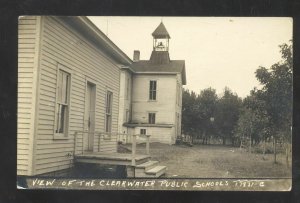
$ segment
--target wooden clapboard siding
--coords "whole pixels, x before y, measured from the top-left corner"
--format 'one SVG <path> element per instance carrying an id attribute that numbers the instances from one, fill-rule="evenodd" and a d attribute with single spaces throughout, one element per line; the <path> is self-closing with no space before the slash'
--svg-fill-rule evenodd
<path id="1" fill-rule="evenodd" d="M 83 131 L 85 104 L 86 82 L 91 80 L 96 85 L 95 130 L 103 132 L 104 128 L 105 103 L 106 91 L 109 90 L 113 92 L 113 104 L 112 131 L 117 132 L 118 105 L 119 83 L 119 69 L 109 57 L 101 50 L 92 44 L 84 36 L 62 21 L 55 17 L 43 17 L 43 22 L 40 59 L 40 72 L 39 101 L 37 125 L 37 134 L 35 150 L 36 152 L 34 163 L 35 163 L 35 174 L 39 174 L 46 173 L 68 168 L 73 164 L 69 154 L 73 154 L 74 150 L 74 131 Z M 66 68 L 71 75 L 71 86 L 69 112 L 69 133 L 67 139 L 54 139 L 55 114 L 57 77 L 58 63 Z M 116 139 L 110 140 L 101 140 L 101 144 L 100 149 L 104 152 L 116 152 Z M 82 134 L 77 134 L 77 151 L 82 149 Z M 98 151 L 98 139 L 95 135 L 94 144 L 94 150 Z"/>
<path id="2" fill-rule="evenodd" d="M 17 128 L 17 175 L 32 175 L 33 140 L 34 133 L 35 127 L 35 116 L 36 93 L 36 88 L 38 77 L 37 69 L 38 63 L 39 42 L 40 24 L 40 18 L 31 16 L 26 16 L 19 19 L 18 30 L 18 89 Z"/>
<path id="3" fill-rule="evenodd" d="M 54 160 L 48 159 L 50 158 L 44 159 L 47 161 L 38 162 L 36 166 L 36 174 L 41 174 L 58 171 L 63 169 L 67 169 L 71 167 L 73 162 L 72 157 L 67 158 L 66 156 L 65 159 L 61 160 L 56 160 L 54 157 Z"/>
<path id="4" fill-rule="evenodd" d="M 173 140 L 171 140 L 173 129 L 174 128 L 156 128 L 154 127 L 150 129 L 152 133 L 150 138 L 151 140 L 151 142 L 159 142 L 169 144 L 174 144 L 170 142 Z"/>

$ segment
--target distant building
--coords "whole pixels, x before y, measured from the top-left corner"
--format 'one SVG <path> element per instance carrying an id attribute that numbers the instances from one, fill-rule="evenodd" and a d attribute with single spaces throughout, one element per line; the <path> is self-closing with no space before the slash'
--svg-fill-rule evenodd
<path id="1" fill-rule="evenodd" d="M 151 142 L 158 142 L 170 144 L 174 144 L 177 137 L 181 135 L 181 122 L 182 100 L 182 85 L 186 85 L 185 60 L 171 60 L 169 54 L 169 44 L 170 36 L 162 21 L 152 34 L 153 38 L 153 49 L 150 60 L 140 60 L 140 51 L 134 51 L 133 62 L 130 66 L 124 66 L 121 71 L 120 84 L 121 84 L 120 93 L 119 122 L 119 131 L 123 133 L 136 134 L 151 134 Z"/>

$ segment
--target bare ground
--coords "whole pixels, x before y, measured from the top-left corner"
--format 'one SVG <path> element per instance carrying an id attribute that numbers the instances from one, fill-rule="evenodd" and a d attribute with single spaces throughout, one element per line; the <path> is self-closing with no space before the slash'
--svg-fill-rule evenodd
<path id="1" fill-rule="evenodd" d="M 199 178 L 271 178 L 275 177 L 279 178 L 287 177 L 291 177 L 291 160 L 289 163 L 289 167 L 286 166 L 285 157 L 283 154 L 277 154 L 277 164 L 273 164 L 273 155 L 269 154 L 265 155 L 252 153 L 242 151 L 238 148 L 233 148 L 228 146 L 216 145 L 195 145 L 191 147 L 184 145 L 169 145 L 157 143 L 150 143 L 150 152 L 152 159 L 159 161 L 161 165 L 167 166 L 167 170 L 166 177 Z M 139 144 L 137 147 L 137 153 L 145 153 L 145 144 Z"/>

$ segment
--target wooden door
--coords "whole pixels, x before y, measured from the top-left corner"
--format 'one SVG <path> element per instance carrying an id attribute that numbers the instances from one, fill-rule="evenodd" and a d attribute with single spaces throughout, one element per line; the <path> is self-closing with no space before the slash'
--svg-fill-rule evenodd
<path id="1" fill-rule="evenodd" d="M 86 96 L 85 101 L 85 108 L 84 125 L 85 131 L 83 139 L 84 150 L 87 151 L 92 151 L 93 149 L 94 138 L 95 124 L 95 85 L 89 82 L 87 82 Z"/>

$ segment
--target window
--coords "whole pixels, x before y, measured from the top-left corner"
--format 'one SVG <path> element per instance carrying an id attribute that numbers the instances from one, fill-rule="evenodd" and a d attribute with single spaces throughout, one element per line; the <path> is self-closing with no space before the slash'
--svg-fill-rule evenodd
<path id="1" fill-rule="evenodd" d="M 56 116 L 55 125 L 56 123 L 55 129 L 55 133 L 59 135 L 67 136 L 68 125 L 68 121 L 69 101 L 70 81 L 70 74 L 62 70 L 59 70 L 58 75 L 57 93 L 56 112 Z"/>
<path id="2" fill-rule="evenodd" d="M 106 107 L 105 124 L 105 131 L 107 132 L 111 132 L 112 118 L 112 101 L 113 93 L 109 91 L 107 91 L 106 100 Z"/>
<path id="3" fill-rule="evenodd" d="M 149 96 L 149 100 L 156 100 L 157 86 L 157 81 L 150 81 Z"/>
<path id="4" fill-rule="evenodd" d="M 148 120 L 149 124 L 155 124 L 155 113 L 149 113 L 148 116 Z"/>
<path id="5" fill-rule="evenodd" d="M 142 135 L 146 135 L 146 129 L 140 129 L 140 134 Z"/>

